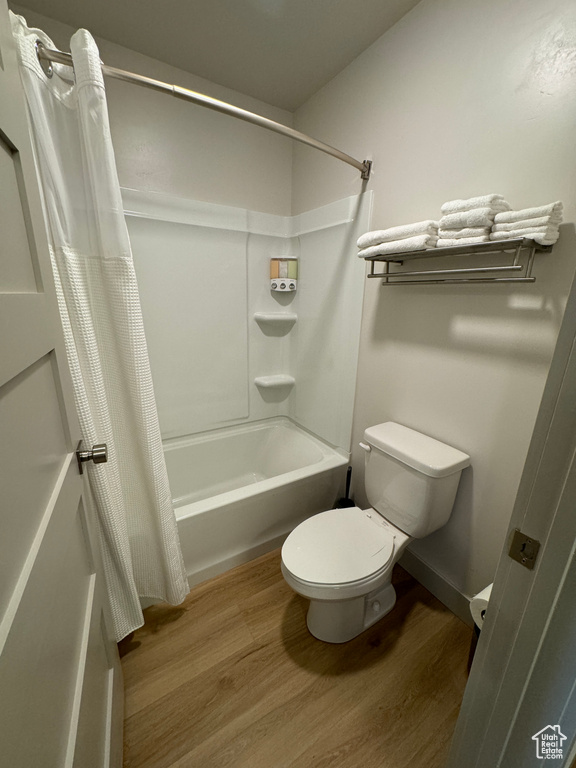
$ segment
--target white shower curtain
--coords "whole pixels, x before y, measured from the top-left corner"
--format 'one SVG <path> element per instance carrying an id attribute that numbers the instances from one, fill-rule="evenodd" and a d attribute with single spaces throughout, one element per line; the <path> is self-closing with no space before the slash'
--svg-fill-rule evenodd
<path id="1" fill-rule="evenodd" d="M 179 604 L 188 590 L 165 466 L 135 274 L 111 142 L 103 78 L 97 47 L 89 33 L 81 29 L 70 39 L 74 69 L 55 64 L 53 78 L 45 76 L 34 50 L 38 38 L 48 47 L 56 46 L 38 29 L 29 29 L 22 17 L 11 15 L 13 32 L 19 49 L 20 71 L 27 100 L 43 197 L 59 304 L 84 447 L 103 442 L 108 445 L 108 464 L 87 465 L 94 514 L 100 538 L 105 577 L 117 641 L 144 623 L 138 596 Z"/>

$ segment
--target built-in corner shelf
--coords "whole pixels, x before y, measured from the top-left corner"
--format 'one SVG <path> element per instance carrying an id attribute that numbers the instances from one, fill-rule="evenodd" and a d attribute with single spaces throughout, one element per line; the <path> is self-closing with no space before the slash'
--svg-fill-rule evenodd
<path id="1" fill-rule="evenodd" d="M 291 388 L 295 385 L 295 380 L 292 376 L 284 374 L 275 374 L 266 376 L 256 377 L 253 382 L 260 388 L 272 388 L 277 389 L 285 387 L 287 388 Z"/>
<path id="2" fill-rule="evenodd" d="M 371 262 L 371 269 L 367 277 L 381 279 L 384 286 L 407 284 L 469 283 L 478 282 L 484 283 L 535 282 L 536 278 L 531 275 L 535 252 L 550 253 L 553 247 L 540 245 L 530 238 L 517 238 L 507 240 L 482 243 L 472 245 L 447 247 L 408 252 L 399 252 L 369 257 L 365 260 Z M 390 271 L 390 264 L 401 265 L 406 261 L 455 256 L 490 256 L 507 255 L 508 264 L 480 266 L 467 268 L 429 269 L 409 271 Z M 375 273 L 375 262 L 383 262 L 383 272 Z"/>
<path id="3" fill-rule="evenodd" d="M 254 320 L 261 326 L 273 327 L 280 330 L 285 330 L 286 332 L 297 322 L 297 316 L 295 313 L 277 312 L 256 312 L 254 315 Z"/>

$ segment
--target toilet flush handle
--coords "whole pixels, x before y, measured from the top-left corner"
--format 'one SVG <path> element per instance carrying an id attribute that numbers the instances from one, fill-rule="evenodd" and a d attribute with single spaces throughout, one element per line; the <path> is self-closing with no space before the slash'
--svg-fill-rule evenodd
<path id="1" fill-rule="evenodd" d="M 359 445 L 362 449 L 368 453 L 371 452 L 372 449 L 370 445 L 362 442 L 360 442 Z"/>

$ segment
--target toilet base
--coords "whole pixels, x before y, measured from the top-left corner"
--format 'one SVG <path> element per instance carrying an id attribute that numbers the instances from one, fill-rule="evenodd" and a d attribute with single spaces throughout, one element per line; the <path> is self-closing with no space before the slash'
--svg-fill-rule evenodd
<path id="1" fill-rule="evenodd" d="M 343 643 L 353 639 L 378 621 L 391 611 L 396 601 L 396 594 L 393 585 L 389 582 L 378 589 L 366 595 L 351 599 L 322 601 L 311 599 L 307 617 L 307 625 L 311 634 L 318 639 L 330 643 Z"/>

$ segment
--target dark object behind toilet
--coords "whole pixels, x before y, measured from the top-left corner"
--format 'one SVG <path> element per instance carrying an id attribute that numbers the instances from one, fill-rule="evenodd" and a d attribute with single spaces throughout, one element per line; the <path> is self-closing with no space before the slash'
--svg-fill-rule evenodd
<path id="1" fill-rule="evenodd" d="M 349 492 L 350 488 L 352 467 L 350 465 L 347 469 L 345 496 L 337 500 L 335 504 L 334 508 L 338 509 L 341 508 L 354 507 L 355 505 L 353 500 L 349 498 Z"/>

